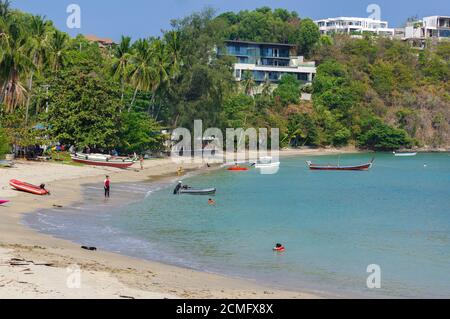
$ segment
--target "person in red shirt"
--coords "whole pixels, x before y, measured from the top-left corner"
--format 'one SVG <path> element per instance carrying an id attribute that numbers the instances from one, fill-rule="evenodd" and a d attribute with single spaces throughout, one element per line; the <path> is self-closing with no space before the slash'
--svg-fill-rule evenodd
<path id="1" fill-rule="evenodd" d="M 106 178 L 104 182 L 105 198 L 109 198 L 110 196 L 110 180 L 109 176 L 106 176 Z"/>

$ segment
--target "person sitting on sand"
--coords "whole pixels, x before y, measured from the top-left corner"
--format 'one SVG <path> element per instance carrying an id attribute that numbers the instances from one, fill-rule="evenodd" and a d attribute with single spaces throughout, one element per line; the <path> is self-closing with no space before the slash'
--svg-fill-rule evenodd
<path id="1" fill-rule="evenodd" d="M 110 196 L 110 177 L 108 176 L 106 176 L 106 178 L 104 182 L 104 188 L 105 194 L 105 198 L 109 198 Z"/>
<path id="2" fill-rule="evenodd" d="M 215 206 L 216 204 L 216 202 L 212 199 L 211 198 L 208 200 L 208 204 L 212 206 Z"/>

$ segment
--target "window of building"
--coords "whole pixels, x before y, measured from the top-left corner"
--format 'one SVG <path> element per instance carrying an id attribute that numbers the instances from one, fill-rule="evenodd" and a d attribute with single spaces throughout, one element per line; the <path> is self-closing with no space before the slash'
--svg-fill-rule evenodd
<path id="1" fill-rule="evenodd" d="M 256 81 L 261 82 L 265 81 L 265 77 L 266 78 L 265 72 L 261 71 L 253 71 L 253 79 Z"/>
<path id="2" fill-rule="evenodd" d="M 450 19 L 440 19 L 439 22 L 439 27 L 450 28 Z"/>
<path id="3" fill-rule="evenodd" d="M 280 77 L 280 72 L 269 72 L 269 80 L 273 81 L 277 81 L 279 80 L 281 76 Z"/>
<path id="4" fill-rule="evenodd" d="M 238 63 L 247 64 L 249 63 L 249 58 L 247 57 L 238 57 Z"/>
<path id="5" fill-rule="evenodd" d="M 302 81 L 306 81 L 304 82 L 308 81 L 308 74 L 306 73 L 299 73 L 297 76 L 298 80 Z"/>
<path id="6" fill-rule="evenodd" d="M 439 37 L 441 37 L 450 38 L 450 30 L 439 30 Z"/>

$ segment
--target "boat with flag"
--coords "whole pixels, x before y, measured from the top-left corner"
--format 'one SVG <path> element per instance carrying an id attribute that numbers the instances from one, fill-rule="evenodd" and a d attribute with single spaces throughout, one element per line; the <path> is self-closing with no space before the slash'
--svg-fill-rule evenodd
<path id="1" fill-rule="evenodd" d="M 307 161 L 307 164 L 310 170 L 326 170 L 347 171 L 366 171 L 370 169 L 373 165 L 374 160 L 373 158 L 370 162 L 358 165 L 351 165 L 343 166 L 338 163 L 337 165 L 329 165 L 315 164 L 310 161 Z"/>
<path id="2" fill-rule="evenodd" d="M 128 157 L 118 157 L 109 155 L 99 154 L 90 154 L 76 153 L 71 155 L 72 161 L 88 165 L 99 166 L 105 166 L 119 168 L 124 169 L 129 167 L 133 165 L 137 161 L 136 157 L 132 158 Z"/>

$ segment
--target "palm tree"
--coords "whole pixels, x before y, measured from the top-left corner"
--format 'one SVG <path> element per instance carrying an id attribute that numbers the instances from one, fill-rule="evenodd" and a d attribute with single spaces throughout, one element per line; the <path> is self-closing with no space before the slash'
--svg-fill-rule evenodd
<path id="1" fill-rule="evenodd" d="M 28 42 L 28 37 L 17 18 L 8 14 L 5 15 L 5 3 L 2 2 L 0 8 L 2 15 L 0 19 L 0 102 L 4 102 L 7 112 L 12 112 L 18 106 L 24 104 L 27 93 L 22 81 L 33 67 L 32 61 L 29 57 Z"/>
<path id="2" fill-rule="evenodd" d="M 266 80 L 263 85 L 261 92 L 261 95 L 265 98 L 269 98 L 271 96 L 272 92 L 272 85 L 270 81 L 271 80 L 266 79 Z"/>
<path id="3" fill-rule="evenodd" d="M 246 95 L 253 95 L 253 90 L 255 86 L 255 82 L 253 76 L 250 71 L 244 71 L 243 78 L 243 87 Z"/>
<path id="4" fill-rule="evenodd" d="M 125 82 L 128 76 L 129 68 L 129 63 L 132 55 L 131 54 L 132 49 L 131 46 L 131 38 L 129 37 L 122 36 L 120 44 L 116 47 L 112 64 L 112 71 L 114 78 L 120 81 L 121 85 L 121 101 L 123 101 L 124 97 Z"/>
<path id="5" fill-rule="evenodd" d="M 0 17 L 7 17 L 9 15 L 10 11 L 10 1 L 8 0 L 2 1 L 0 0 Z"/>
<path id="6" fill-rule="evenodd" d="M 151 48 L 153 67 L 152 91 L 152 95 L 148 111 L 150 114 L 150 108 L 153 108 L 159 90 L 163 85 L 167 83 L 171 76 L 172 65 L 164 43 L 158 39 L 153 41 Z M 153 114 L 157 119 L 161 106 L 159 106 L 157 114 Z"/>
<path id="7" fill-rule="evenodd" d="M 35 72 L 40 73 L 47 62 L 48 57 L 49 39 L 47 25 L 44 18 L 39 16 L 32 16 L 29 28 L 31 37 L 29 42 L 30 50 L 29 55 L 32 60 L 35 67 Z M 25 123 L 27 123 L 33 85 L 34 70 L 31 70 L 28 85 L 28 95 L 26 107 L 26 116 Z"/>
<path id="8" fill-rule="evenodd" d="M 136 99 L 137 92 L 140 90 L 144 90 L 149 91 L 151 88 L 152 78 L 153 80 L 152 58 L 149 41 L 145 39 L 140 39 L 134 44 L 135 52 L 131 59 L 130 74 L 131 82 L 135 89 L 132 101 L 130 105 L 129 110 L 130 111 Z"/>
<path id="9" fill-rule="evenodd" d="M 65 65 L 66 61 L 65 51 L 66 51 L 68 44 L 68 36 L 66 33 L 56 30 L 55 30 L 50 40 L 50 58 L 49 60 L 51 65 L 51 69 L 55 72 L 59 71 L 59 69 Z"/>
<path id="10" fill-rule="evenodd" d="M 157 119 L 162 106 L 160 104 L 156 112 L 153 110 L 156 99 L 162 87 L 170 85 L 170 80 L 175 78 L 180 73 L 181 55 L 180 44 L 176 33 L 173 33 L 165 39 L 170 45 L 159 39 L 138 40 L 135 44 L 135 53 L 131 60 L 131 82 L 135 88 L 134 96 L 131 104 L 130 109 L 134 103 L 138 90 L 151 91 L 151 99 L 148 108 L 148 113 L 153 115 Z"/>
<path id="11" fill-rule="evenodd" d="M 179 75 L 181 71 L 181 67 L 183 66 L 182 55 L 181 43 L 178 32 L 174 31 L 168 31 L 165 35 L 166 50 L 170 60 L 171 66 L 171 79 L 175 78 Z"/>

